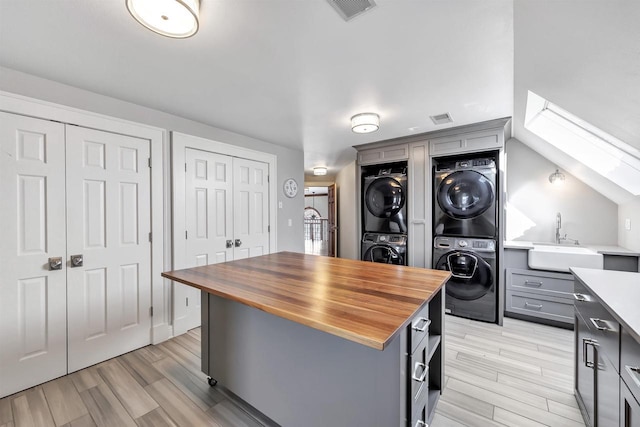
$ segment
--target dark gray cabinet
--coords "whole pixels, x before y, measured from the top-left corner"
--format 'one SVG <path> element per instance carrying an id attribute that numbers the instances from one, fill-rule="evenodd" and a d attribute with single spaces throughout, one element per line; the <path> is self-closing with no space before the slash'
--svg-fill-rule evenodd
<path id="1" fill-rule="evenodd" d="M 620 357 L 620 427 L 640 427 L 640 345 L 623 327 L 621 336 Z"/>
<path id="2" fill-rule="evenodd" d="M 575 377 L 575 386 L 576 396 L 586 423 L 592 427 L 611 427 L 619 425 L 619 413 L 620 325 L 600 302 L 577 278 L 574 285 L 575 313 L 575 352 L 576 356 Z"/>
<path id="3" fill-rule="evenodd" d="M 640 427 L 640 405 L 624 381 L 620 381 L 620 427 Z"/>
<path id="4" fill-rule="evenodd" d="M 443 307 L 443 291 L 439 291 L 433 298 L 414 318 L 407 332 L 408 337 L 407 350 L 408 357 L 407 398 L 409 409 L 407 423 L 408 427 L 423 427 L 429 425 L 434 414 L 436 405 L 442 392 L 443 376 L 442 361 Z"/>

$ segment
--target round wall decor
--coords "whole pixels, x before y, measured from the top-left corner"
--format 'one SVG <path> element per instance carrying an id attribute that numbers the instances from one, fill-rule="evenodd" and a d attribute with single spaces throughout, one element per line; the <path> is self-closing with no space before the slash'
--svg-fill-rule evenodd
<path id="1" fill-rule="evenodd" d="M 284 193 L 287 197 L 292 198 L 296 196 L 298 191 L 298 185 L 294 178 L 290 178 L 284 181 L 283 189 Z"/>

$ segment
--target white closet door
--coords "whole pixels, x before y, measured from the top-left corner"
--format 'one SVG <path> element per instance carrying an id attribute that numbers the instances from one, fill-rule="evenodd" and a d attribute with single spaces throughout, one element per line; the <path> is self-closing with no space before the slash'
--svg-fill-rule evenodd
<path id="1" fill-rule="evenodd" d="M 0 199 L 2 203 L 0 210 L 0 374 L 0 398 L 7 395 L 66 374 L 67 370 L 66 331 L 66 311 L 65 192 L 64 173 L 65 161 L 64 128 L 62 124 L 0 112 Z M 49 257 L 61 257 L 60 270 L 49 270 Z"/>
<path id="2" fill-rule="evenodd" d="M 236 243 L 234 253 L 234 259 L 239 259 L 257 256 L 270 253 L 269 244 L 269 197 L 268 174 L 268 164 L 261 162 L 238 158 L 234 158 L 234 192 L 233 196 L 234 204 L 234 239 Z"/>
<path id="3" fill-rule="evenodd" d="M 185 196 L 186 243 L 185 268 L 228 261 L 233 259 L 233 247 L 227 247 L 227 240 L 231 241 L 233 237 L 232 174 L 232 157 L 194 149 L 186 149 L 185 156 L 186 165 Z M 192 328 L 199 326 L 201 322 L 201 306 L 200 291 L 188 286 L 176 284 L 176 299 L 174 333 L 176 335 L 183 333 Z"/>
<path id="4" fill-rule="evenodd" d="M 150 170 L 148 164 L 150 153 L 149 141 L 121 135 L 67 125 L 67 209 L 68 255 L 83 255 L 83 265 L 79 267 L 68 266 L 68 353 L 69 373 L 151 343 L 151 325 L 150 310 L 151 302 L 150 272 L 151 268 L 151 246 L 149 241 L 150 223 Z"/>

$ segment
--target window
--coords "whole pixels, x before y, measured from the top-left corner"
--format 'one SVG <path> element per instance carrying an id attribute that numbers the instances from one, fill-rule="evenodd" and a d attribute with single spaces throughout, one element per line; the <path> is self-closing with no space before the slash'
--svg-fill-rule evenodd
<path id="1" fill-rule="evenodd" d="M 640 150 L 639 150 L 603 131 L 534 93 L 529 90 L 528 95 L 525 119 L 525 127 L 555 147 L 579 161 L 591 169 L 634 195 L 640 195 Z"/>

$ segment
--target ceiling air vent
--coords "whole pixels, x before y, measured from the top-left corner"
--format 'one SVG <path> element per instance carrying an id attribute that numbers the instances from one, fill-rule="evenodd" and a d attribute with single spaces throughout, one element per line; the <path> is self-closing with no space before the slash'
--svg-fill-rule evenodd
<path id="1" fill-rule="evenodd" d="M 342 16 L 345 21 L 348 21 L 361 14 L 373 8 L 377 4 L 372 0 L 327 0 L 336 11 Z"/>
<path id="2" fill-rule="evenodd" d="M 448 112 L 446 113 L 440 114 L 432 116 L 430 116 L 431 120 L 433 121 L 435 125 L 440 125 L 454 122 L 451 116 Z"/>

